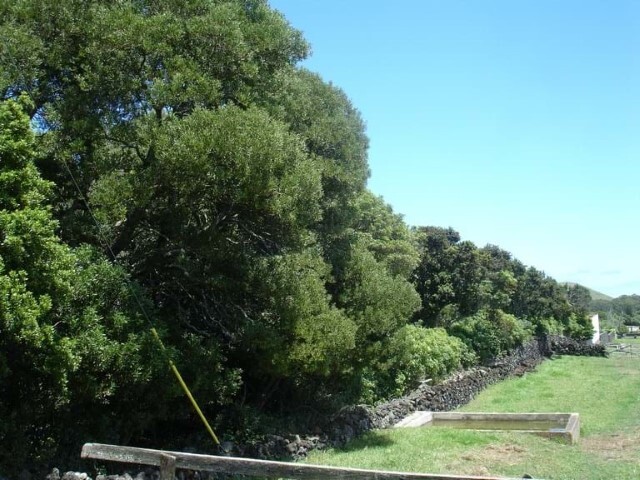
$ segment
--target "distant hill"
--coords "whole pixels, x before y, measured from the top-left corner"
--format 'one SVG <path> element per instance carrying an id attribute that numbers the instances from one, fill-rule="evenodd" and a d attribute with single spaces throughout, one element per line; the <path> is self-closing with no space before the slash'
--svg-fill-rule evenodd
<path id="1" fill-rule="evenodd" d="M 592 289 L 588 287 L 584 286 L 589 292 L 591 296 L 592 301 L 610 301 L 614 298 L 605 294 Z M 572 286 L 577 285 L 576 283 L 570 282 L 565 282 L 564 284 L 568 286 Z"/>
<path id="2" fill-rule="evenodd" d="M 591 295 L 592 300 L 605 300 L 612 301 L 614 297 L 609 296 L 605 294 L 594 290 L 587 287 Z"/>

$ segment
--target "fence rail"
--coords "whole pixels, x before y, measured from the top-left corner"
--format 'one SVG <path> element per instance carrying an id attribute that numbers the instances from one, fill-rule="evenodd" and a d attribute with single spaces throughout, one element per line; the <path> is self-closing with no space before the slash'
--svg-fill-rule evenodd
<path id="1" fill-rule="evenodd" d="M 270 478 L 284 478 L 298 480 L 323 480 L 330 479 L 359 480 L 513 480 L 505 477 L 485 476 L 476 476 L 399 472 L 344 468 L 305 464 L 197 454 L 101 444 L 88 443 L 83 446 L 81 456 L 83 458 L 160 467 L 161 480 L 174 480 L 175 469 L 181 469 Z"/>
<path id="2" fill-rule="evenodd" d="M 618 353 L 630 355 L 635 356 L 640 355 L 640 345 L 631 343 L 613 343 L 606 345 L 607 353 Z"/>

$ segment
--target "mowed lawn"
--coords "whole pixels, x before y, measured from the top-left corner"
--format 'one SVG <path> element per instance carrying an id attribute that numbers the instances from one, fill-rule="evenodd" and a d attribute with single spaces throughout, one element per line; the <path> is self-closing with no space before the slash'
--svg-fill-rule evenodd
<path id="1" fill-rule="evenodd" d="M 491 386 L 461 410 L 483 412 L 579 412 L 581 419 L 581 438 L 577 445 L 567 445 L 557 441 L 522 433 L 506 432 L 478 432 L 440 428 L 395 429 L 372 432 L 353 442 L 344 449 L 312 453 L 307 463 L 402 471 L 479 475 L 488 474 L 520 478 L 526 473 L 536 478 L 555 479 L 640 479 L 640 357 L 614 353 L 610 358 L 564 357 L 546 361 L 535 372 Z"/>

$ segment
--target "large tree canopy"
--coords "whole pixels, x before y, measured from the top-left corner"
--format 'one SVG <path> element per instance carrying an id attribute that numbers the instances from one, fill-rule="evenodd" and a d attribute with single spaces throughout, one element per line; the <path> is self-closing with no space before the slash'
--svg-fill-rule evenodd
<path id="1" fill-rule="evenodd" d="M 105 260 L 101 254 L 89 246 L 73 249 L 64 244 L 56 234 L 56 225 L 46 201 L 52 188 L 51 183 L 41 179 L 33 163 L 37 152 L 29 121 L 23 110 L 32 106 L 25 97 L 20 97 L 21 103 L 11 100 L 0 103 L 0 293 L 0 414 L 3 419 L 0 429 L 0 441 L 7 446 L 0 453 L 0 464 L 7 472 L 27 461 L 37 466 L 52 455 L 66 453 L 66 448 L 90 433 L 121 435 L 113 425 L 129 425 L 133 430 L 146 423 L 138 419 L 131 406 L 162 385 L 164 374 L 158 368 L 160 359 L 135 305 L 125 272 Z M 152 410 L 158 416 L 163 415 L 156 405 Z M 167 392 L 167 398 L 175 397 L 175 393 Z"/>
<path id="2" fill-rule="evenodd" d="M 471 348 L 494 355 L 519 344 L 532 329 L 580 331 L 579 315 L 553 282 L 496 247 L 477 248 L 454 231 L 430 227 L 413 230 L 379 197 L 366 190 L 368 138 L 360 114 L 341 90 L 296 65 L 309 51 L 301 34 L 263 0 L 0 0 L 0 417 L 0 439 L 14 438 L 15 449 L 0 452 L 0 476 L 30 457 L 45 461 L 58 452 L 76 452 L 78 444 L 89 439 L 170 446 L 185 437 L 163 438 L 156 433 L 172 429 L 193 440 L 196 425 L 176 386 L 167 381 L 163 359 L 148 332 L 149 322 L 159 330 L 172 356 L 208 415 L 234 439 L 252 436 L 251 411 L 278 412 L 294 401 L 314 409 L 339 407 L 346 402 L 377 401 L 417 385 L 426 376 L 438 378 L 475 358 Z M 60 433 L 65 420 L 78 423 L 71 436 Z M 488 346 L 474 340 L 481 335 L 494 342 Z M 552 300 L 535 293 L 541 284 Z"/>
<path id="3" fill-rule="evenodd" d="M 41 180 L 31 159 L 22 169 L 30 187 L 3 191 L 3 214 L 40 222 L 39 257 L 20 253 L 27 236 L 15 220 L 5 222 L 10 254 L 3 254 L 3 272 L 40 270 L 38 275 L 12 274 L 28 295 L 31 313 L 38 318 L 57 308 L 80 308 L 85 289 L 95 288 L 94 317 L 74 313 L 90 332 L 107 328 L 111 302 L 127 303 L 126 275 L 139 287 L 139 296 L 206 411 L 229 423 L 220 407 L 236 396 L 236 403 L 271 409 L 290 398 L 320 403 L 324 400 L 356 401 L 362 397 L 371 366 L 393 348 L 392 338 L 405 326 L 420 302 L 408 278 L 419 259 L 414 236 L 389 206 L 366 190 L 368 141 L 362 119 L 343 92 L 295 64 L 307 55 L 308 47 L 298 32 L 263 0 L 124 1 L 120 2 L 60 0 L 54 1 L 0 2 L 0 95 L 9 102 L 23 93 L 31 99 L 27 109 L 36 138 L 23 120 L 19 137 L 29 138 L 33 158 L 46 180 Z M 169 409 L 176 412 L 175 422 L 187 415 L 175 402 L 175 391 L 163 388 L 154 401 L 144 400 L 147 422 L 140 422 L 140 435 L 150 435 Z M 101 416 L 112 419 L 120 408 L 139 413 L 135 395 L 115 397 L 115 387 L 99 393 L 96 384 L 93 394 L 103 399 Z M 63 350 L 70 357 L 59 382 L 73 385 L 80 372 L 75 349 L 85 348 L 85 336 L 72 329 L 66 333 L 75 348 Z M 121 332 L 146 331 L 131 304 L 118 322 Z M 12 211 L 25 195 L 33 198 L 38 212 Z M 113 254 L 119 267 L 110 267 L 99 252 Z M 45 190 L 53 194 L 51 210 L 43 205 Z M 131 357 L 131 365 L 143 368 L 144 360 Z M 135 343 L 135 338 L 121 334 L 116 340 Z M 105 285 L 94 285 L 100 271 Z M 100 369 L 116 368 L 107 360 Z"/>

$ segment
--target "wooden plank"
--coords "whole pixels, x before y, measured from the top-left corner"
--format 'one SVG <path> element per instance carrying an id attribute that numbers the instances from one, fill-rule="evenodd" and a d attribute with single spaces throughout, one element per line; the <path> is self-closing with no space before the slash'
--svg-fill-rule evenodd
<path id="1" fill-rule="evenodd" d="M 433 420 L 433 416 L 432 412 L 428 412 L 424 411 L 426 412 L 420 412 L 420 415 L 416 416 L 407 426 L 412 427 L 422 426 L 432 421 Z"/>
<path id="2" fill-rule="evenodd" d="M 196 454 L 177 452 L 170 452 L 140 448 L 88 443 L 83 446 L 81 457 L 107 461 L 145 465 L 160 466 L 162 455 L 174 456 L 176 460 L 175 467 L 181 469 L 273 478 L 284 478 L 306 480 L 326 480 L 327 478 L 349 480 L 511 480 L 505 477 L 485 476 L 473 476 L 383 471 L 348 468 L 342 468 L 304 464 Z"/>
<path id="3" fill-rule="evenodd" d="M 570 435 L 570 443 L 574 444 L 577 443 L 580 437 L 580 419 L 578 413 L 572 413 L 568 422 L 566 428 Z"/>
<path id="4" fill-rule="evenodd" d="M 580 428 L 579 413 L 492 413 L 466 412 L 416 412 L 394 426 L 398 427 L 418 427 L 428 422 L 422 421 L 421 414 L 429 414 L 428 423 L 432 421 L 437 425 L 438 420 L 468 422 L 479 422 L 475 428 L 471 424 L 466 428 L 481 431 L 489 431 L 500 430 L 500 422 L 522 422 L 522 427 L 516 430 L 520 432 L 534 434 L 549 438 L 560 438 L 573 445 L 580 439 Z M 560 423 L 565 426 L 547 430 L 527 429 L 527 421 L 551 421 Z M 495 422 L 491 427 L 483 428 L 482 421 Z"/>
<path id="5" fill-rule="evenodd" d="M 399 422 L 393 427 L 399 428 L 402 427 L 415 427 L 422 426 L 432 421 L 433 417 L 432 412 L 424 411 L 416 411 Z"/>
<path id="6" fill-rule="evenodd" d="M 490 413 L 468 412 L 433 412 L 433 420 L 468 420 L 472 421 L 477 420 L 506 421 L 557 421 L 559 420 L 567 422 L 571 415 L 567 413 Z"/>
<path id="7" fill-rule="evenodd" d="M 176 464 L 176 458 L 177 457 L 163 453 L 160 456 L 160 480 L 174 480 L 175 476 Z"/>

